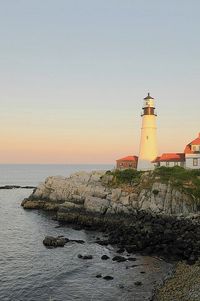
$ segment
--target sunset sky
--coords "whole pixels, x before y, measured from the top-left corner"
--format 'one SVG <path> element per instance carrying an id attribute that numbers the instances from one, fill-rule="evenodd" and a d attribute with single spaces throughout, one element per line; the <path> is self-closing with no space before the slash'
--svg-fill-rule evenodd
<path id="1" fill-rule="evenodd" d="M 182 152 L 186 144 L 197 137 L 200 127 L 200 0 L 170 0 L 166 1 L 154 0 L 31 0 L 7 0 L 0 3 L 0 163 L 112 163 L 119 157 L 132 154 L 138 154 L 141 122 L 140 114 L 144 97 L 150 92 L 156 101 L 159 149 L 160 152 Z"/>

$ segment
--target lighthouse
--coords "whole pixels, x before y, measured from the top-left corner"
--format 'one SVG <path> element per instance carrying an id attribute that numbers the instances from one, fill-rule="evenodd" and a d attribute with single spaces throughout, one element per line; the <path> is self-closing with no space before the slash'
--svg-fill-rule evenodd
<path id="1" fill-rule="evenodd" d="M 150 93 L 148 93 L 147 97 L 144 98 L 144 102 L 142 110 L 143 110 L 141 115 L 142 117 L 142 121 L 141 136 L 140 143 L 139 158 L 138 163 L 137 170 L 150 170 L 154 169 L 154 164 L 151 162 L 158 156 L 157 143 L 157 138 L 156 117 L 154 99 L 154 98 L 150 96 Z"/>

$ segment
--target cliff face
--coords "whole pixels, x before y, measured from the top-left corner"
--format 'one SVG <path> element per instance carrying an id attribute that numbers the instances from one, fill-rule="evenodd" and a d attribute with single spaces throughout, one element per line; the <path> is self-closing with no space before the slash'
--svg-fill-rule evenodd
<path id="1" fill-rule="evenodd" d="M 68 178 L 60 177 L 48 177 L 45 182 L 38 186 L 31 196 L 22 202 L 23 208 L 43 208 L 49 210 L 58 210 L 58 216 L 63 212 L 72 210 L 83 210 L 89 212 L 99 213 L 105 215 L 115 213 L 123 213 L 128 214 L 133 212 L 142 210 L 158 214 L 173 214 L 177 215 L 181 214 L 186 215 L 199 212 L 197 202 L 193 196 L 182 191 L 172 186 L 169 181 L 166 183 L 162 183 L 159 178 L 149 181 L 150 173 L 144 173 L 141 177 L 138 183 L 130 186 L 124 185 L 115 186 L 111 185 L 113 179 L 113 175 L 95 171 L 90 173 L 83 172 L 75 173 Z"/>

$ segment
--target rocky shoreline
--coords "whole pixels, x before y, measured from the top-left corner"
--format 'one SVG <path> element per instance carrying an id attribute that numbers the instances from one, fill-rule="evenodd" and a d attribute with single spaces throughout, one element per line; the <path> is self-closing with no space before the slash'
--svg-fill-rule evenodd
<path id="1" fill-rule="evenodd" d="M 126 191 L 121 188 L 109 188 L 110 175 L 101 172 L 81 173 L 77 173 L 68 178 L 58 177 L 50 177 L 36 189 L 28 199 L 23 200 L 22 205 L 25 209 L 37 209 L 52 210 L 56 212 L 56 219 L 60 222 L 75 224 L 92 229 L 97 229 L 101 231 L 108 232 L 109 238 L 107 243 L 114 244 L 131 252 L 139 252 L 150 255 L 155 254 L 170 259 L 180 260 L 185 259 L 190 263 L 194 263 L 200 255 L 200 224 L 197 218 L 194 220 L 194 212 L 198 216 L 195 210 L 195 205 L 189 201 L 189 196 L 179 191 L 172 188 L 169 183 L 163 184 L 157 181 L 151 184 L 150 188 L 144 188 L 144 183 L 146 183 L 149 175 L 145 175 L 138 186 L 130 191 Z M 176 211 L 176 214 L 167 214 L 171 207 L 171 211 Z M 193 218 L 184 218 L 193 214 Z M 136 207 L 136 195 L 138 199 Z M 139 207 L 139 203 L 143 204 Z"/>
<path id="2" fill-rule="evenodd" d="M 111 175 L 103 172 L 82 173 L 77 173 L 68 178 L 58 177 L 50 177 L 43 183 L 36 188 L 31 196 L 22 202 L 23 209 L 41 209 L 55 212 L 57 220 L 61 223 L 74 224 L 81 228 L 86 228 L 92 230 L 98 230 L 106 233 L 108 239 L 96 241 L 105 246 L 109 244 L 117 246 L 119 253 L 127 252 L 131 254 L 139 253 L 143 255 L 155 255 L 170 261 L 180 261 L 184 260 L 187 264 L 196 266 L 200 253 L 200 233 L 199 210 L 198 203 L 194 200 L 194 196 L 187 194 L 180 190 L 175 189 L 170 183 L 163 183 L 157 178 L 152 180 L 152 173 L 145 173 L 142 177 L 139 183 L 121 187 L 113 187 L 109 184 L 112 180 Z M 155 300 L 171 300 L 159 298 Z"/>
<path id="3" fill-rule="evenodd" d="M 72 175 L 68 178 L 60 177 L 48 177 L 45 181 L 36 188 L 31 196 L 23 202 L 23 206 L 28 209 L 35 206 L 48 210 L 56 210 L 64 207 L 70 210 L 75 208 L 80 209 L 84 209 L 89 212 L 97 212 L 103 215 L 121 213 L 129 214 L 133 212 L 141 210 L 155 214 L 174 215 L 179 215 L 188 216 L 200 212 L 199 202 L 192 193 L 187 193 L 178 187 L 174 187 L 170 181 L 163 182 L 161 178 L 152 172 L 146 172 L 141 175 L 139 181 L 133 180 L 131 184 L 119 185 L 113 185 L 113 175 L 107 172 L 80 172 Z M 189 187 L 190 183 L 186 182 L 184 187 Z"/>
<path id="4" fill-rule="evenodd" d="M 182 262 L 177 263 L 175 270 L 172 276 L 166 280 L 164 284 L 158 289 L 157 289 L 153 298 L 153 301 L 190 301 L 200 301 L 200 263 L 199 261 L 192 265 L 188 265 Z"/>

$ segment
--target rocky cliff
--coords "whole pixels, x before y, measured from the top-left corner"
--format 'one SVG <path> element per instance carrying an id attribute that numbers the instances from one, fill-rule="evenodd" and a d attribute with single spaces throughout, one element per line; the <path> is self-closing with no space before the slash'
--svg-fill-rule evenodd
<path id="1" fill-rule="evenodd" d="M 87 227 L 107 232 L 108 240 L 101 242 L 96 242 L 103 244 L 117 244 L 121 250 L 127 250 L 127 252 L 142 252 L 145 254 L 155 254 L 174 259 L 187 259 L 189 263 L 194 263 L 200 255 L 200 225 L 197 219 L 188 219 L 177 217 L 181 215 L 186 216 L 194 215 L 198 216 L 199 210 L 198 188 L 190 181 L 184 181 L 185 188 L 180 187 L 179 182 L 170 180 L 167 176 L 161 178 L 156 172 L 141 173 L 130 171 L 124 172 L 93 172 L 89 173 L 83 172 L 75 173 L 68 178 L 60 177 L 50 177 L 43 183 L 36 188 L 30 197 L 22 202 L 22 206 L 26 209 L 39 209 L 52 210 L 56 211 L 56 217 L 58 221 L 76 224 L 82 227 Z M 195 194 L 187 192 L 191 191 L 191 186 Z M 198 180 L 194 183 L 199 184 Z"/>
<path id="2" fill-rule="evenodd" d="M 151 173 L 148 172 L 141 175 L 139 182 L 128 185 L 113 185 L 113 175 L 109 173 L 95 171 L 90 173 L 82 172 L 75 173 L 68 178 L 60 177 L 48 177 L 44 183 L 40 184 L 29 198 L 24 200 L 22 204 L 24 208 L 43 208 L 49 210 L 58 210 L 58 214 L 64 210 L 80 209 L 90 212 L 97 212 L 103 215 L 114 213 L 123 213 L 128 214 L 133 212 L 142 210 L 153 213 L 160 214 L 188 215 L 198 212 L 198 202 L 193 195 L 181 190 L 173 186 L 170 181 L 163 183 L 159 177 L 154 177 L 152 182 Z"/>

